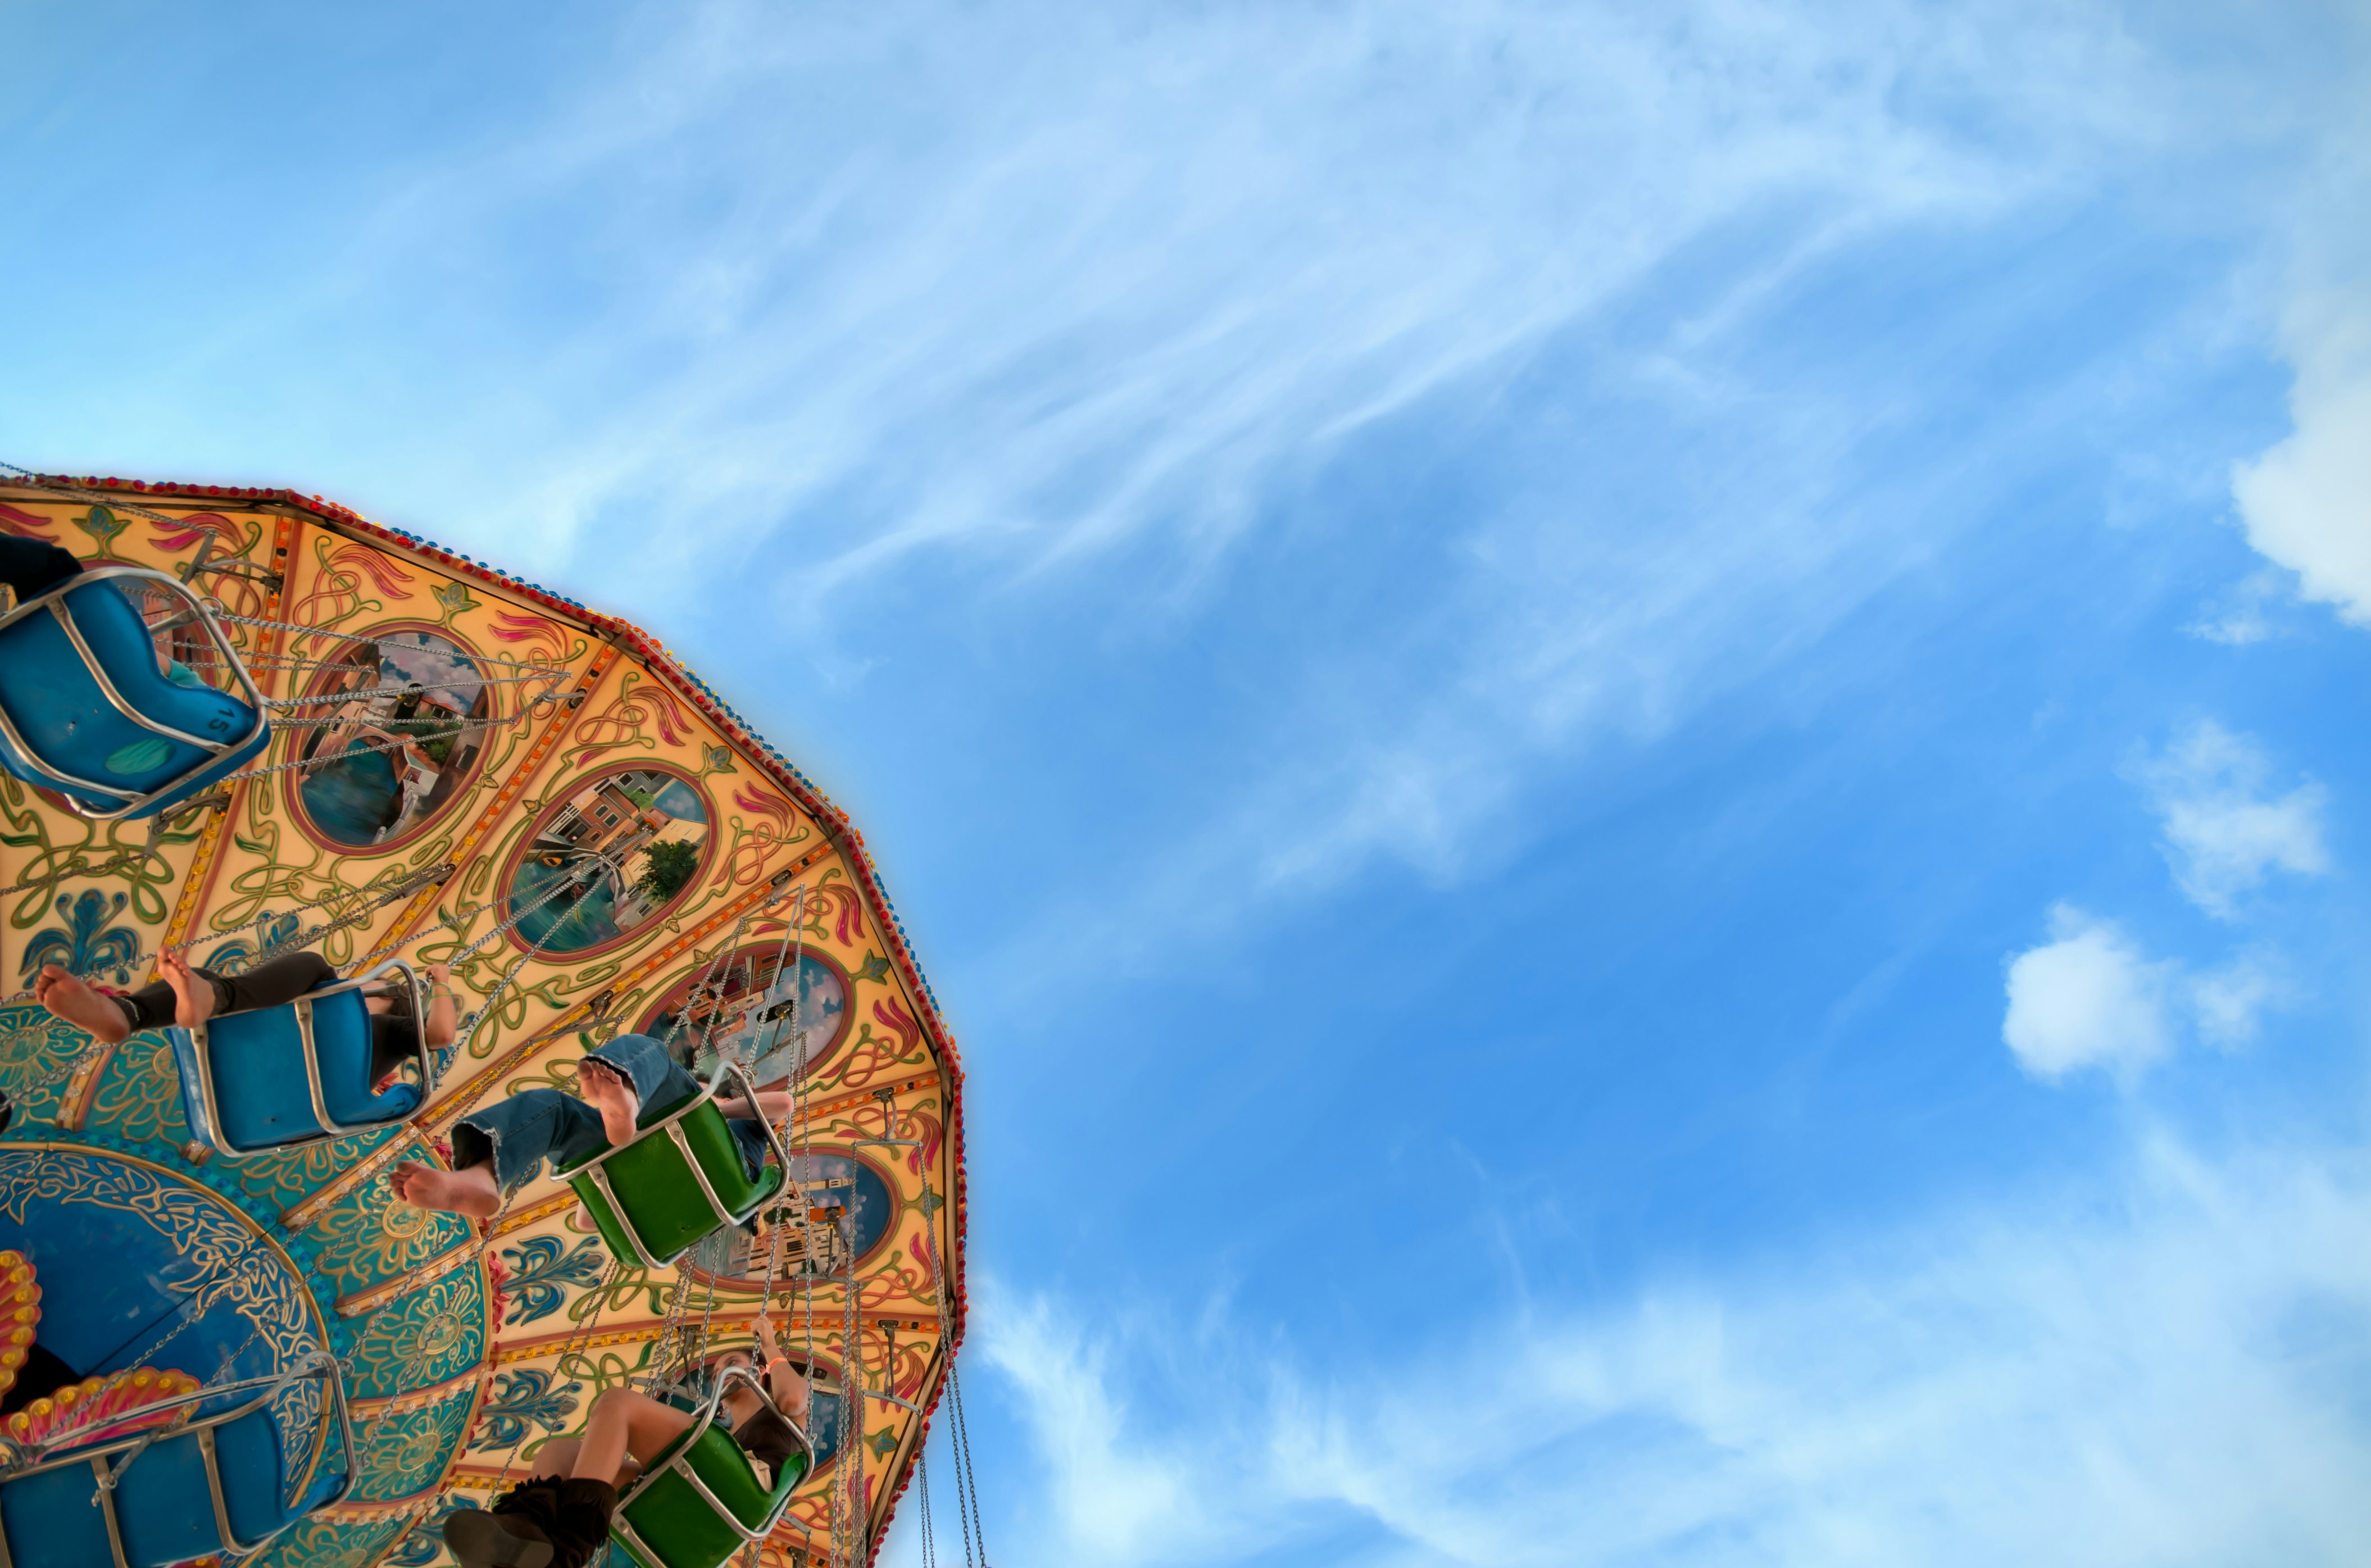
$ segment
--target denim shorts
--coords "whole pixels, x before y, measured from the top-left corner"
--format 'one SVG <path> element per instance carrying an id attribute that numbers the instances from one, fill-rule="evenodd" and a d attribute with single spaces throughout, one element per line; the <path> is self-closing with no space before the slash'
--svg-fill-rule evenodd
<path id="1" fill-rule="evenodd" d="M 465 1116 L 452 1130 L 453 1168 L 461 1170 L 492 1159 L 497 1187 L 505 1194 L 537 1175 L 547 1159 L 556 1167 L 570 1164 L 608 1146 L 607 1132 L 598 1112 L 586 1101 L 555 1089 L 538 1088 L 521 1092 Z M 644 1034 L 620 1035 L 592 1052 L 586 1059 L 614 1066 L 632 1083 L 644 1118 L 676 1107 L 699 1093 L 700 1084 L 669 1055 L 661 1042 Z M 758 1123 L 732 1117 L 727 1121 L 752 1177 L 760 1170 L 768 1145 Z"/>

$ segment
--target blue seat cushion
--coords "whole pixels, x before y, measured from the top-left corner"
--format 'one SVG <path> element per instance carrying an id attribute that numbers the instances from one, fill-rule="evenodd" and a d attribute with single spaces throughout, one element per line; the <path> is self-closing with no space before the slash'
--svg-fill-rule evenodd
<path id="1" fill-rule="evenodd" d="M 210 1129 L 224 1144 L 239 1152 L 283 1147 L 326 1132 L 314 1113 L 307 1087 L 299 1020 L 294 1003 L 219 1016 L 207 1025 L 219 1125 Z M 372 1090 L 372 1020 L 361 991 L 348 988 L 314 997 L 315 1037 L 325 1105 L 333 1120 L 350 1126 L 383 1124 L 411 1115 L 422 1100 L 420 1086 L 399 1080 L 382 1093 Z M 194 1041 L 186 1030 L 168 1031 L 179 1072 L 185 1108 L 192 1131 L 205 1136 Z"/>
<path id="2" fill-rule="evenodd" d="M 156 733 L 121 713 L 106 698 L 53 615 L 44 610 L 25 617 L 0 631 L 0 707 L 32 755 L 67 775 L 144 794 L 173 785 L 165 797 L 135 814 L 146 815 L 188 796 L 251 758 L 268 740 L 268 729 L 246 702 L 210 686 L 177 684 L 159 668 L 151 634 L 137 609 L 113 582 L 98 581 L 68 589 L 63 598 L 97 661 L 129 705 L 154 721 L 219 744 L 241 743 L 219 758 L 200 747 Z M 94 811 L 113 812 L 126 803 L 109 795 L 61 787 L 0 738 L 0 764 L 20 778 L 65 793 Z"/>

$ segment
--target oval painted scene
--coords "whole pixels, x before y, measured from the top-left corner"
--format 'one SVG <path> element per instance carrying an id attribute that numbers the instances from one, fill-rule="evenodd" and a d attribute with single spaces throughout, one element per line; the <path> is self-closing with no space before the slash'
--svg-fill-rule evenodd
<path id="1" fill-rule="evenodd" d="M 698 878 L 711 830 L 700 793 L 669 770 L 642 767 L 603 774 L 579 786 L 541 820 L 514 870 L 508 890 L 509 907 L 519 917 L 513 935 L 526 947 L 552 953 L 578 952 L 616 942 L 665 909 Z"/>
<path id="2" fill-rule="evenodd" d="M 641 1032 L 668 1042 L 703 1080 L 724 1059 L 746 1062 L 759 1085 L 789 1080 L 796 1067 L 811 1073 L 828 1059 L 847 1032 L 850 981 L 836 962 L 821 952 L 782 942 L 748 946 L 734 951 L 703 986 L 697 976 L 677 986 L 644 1022 Z"/>
<path id="3" fill-rule="evenodd" d="M 305 759 L 295 790 L 305 816 L 320 836 L 339 845 L 357 847 L 390 844 L 429 822 L 474 773 L 486 742 L 493 696 L 474 660 L 449 639 L 429 632 L 399 629 L 354 645 L 314 684 L 303 718 L 315 722 L 297 754 Z"/>

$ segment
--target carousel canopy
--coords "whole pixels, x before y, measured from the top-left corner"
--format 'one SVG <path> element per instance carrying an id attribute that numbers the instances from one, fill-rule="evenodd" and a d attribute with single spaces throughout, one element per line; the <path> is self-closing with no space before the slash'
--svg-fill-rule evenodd
<path id="1" fill-rule="evenodd" d="M 14 1114 L 0 1140 L 0 1245 L 21 1324 L 0 1383 L 23 1372 L 33 1342 L 87 1381 L 16 1429 L 34 1458 L 99 1433 L 93 1410 L 252 1388 L 288 1516 L 254 1562 L 282 1568 L 443 1562 L 438 1520 L 526 1474 L 538 1446 L 575 1430 L 605 1388 L 697 1388 L 764 1311 L 814 1381 L 816 1464 L 759 1549 L 768 1564 L 869 1560 L 910 1472 L 963 1330 L 960 1073 L 950 1034 L 849 816 L 645 632 L 499 570 L 295 491 L 31 477 L 0 487 L 0 532 L 62 547 L 141 613 L 156 661 L 121 666 L 110 713 L 69 711 L 84 659 L 54 616 L 0 646 L 0 709 L 23 714 L 1 785 L 0 1077 Z M 532 1181 L 484 1224 L 395 1202 L 387 1177 L 398 1161 L 445 1162 L 457 1118 L 527 1087 L 571 1089 L 584 1053 L 620 1032 L 660 1036 L 700 1078 L 737 1064 L 760 1088 L 792 1090 L 786 1176 L 668 1262 L 562 1182 Z M 31 998 L 43 964 L 127 991 L 156 980 L 165 949 L 227 975 L 302 951 L 354 977 L 391 962 L 451 964 L 462 1036 L 419 1068 L 309 1118 L 304 1072 L 223 1029 L 202 1050 L 161 1028 L 106 1045 Z M 86 643 L 110 635 L 88 583 L 69 602 Z M 339 1048 L 328 997 L 306 1016 L 317 1056 Z M 184 742 L 175 717 L 226 726 Z"/>

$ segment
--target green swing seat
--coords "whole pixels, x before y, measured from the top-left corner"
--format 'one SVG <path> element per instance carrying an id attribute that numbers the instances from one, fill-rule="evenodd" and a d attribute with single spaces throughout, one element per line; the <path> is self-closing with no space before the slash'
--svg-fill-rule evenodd
<path id="1" fill-rule="evenodd" d="M 712 1101 L 728 1074 L 753 1105 L 757 1093 L 745 1066 L 731 1061 L 720 1066 L 700 1092 L 677 1105 L 649 1110 L 638 1120 L 639 1135 L 630 1143 L 604 1147 L 556 1173 L 574 1190 L 613 1257 L 636 1259 L 648 1269 L 672 1266 L 700 1240 L 729 1225 L 743 1224 L 784 1188 L 789 1159 L 772 1127 L 760 1120 L 776 1159 L 751 1179 L 723 1113 Z"/>
<path id="2" fill-rule="evenodd" d="M 720 1568 L 752 1542 L 767 1539 L 783 1516 L 793 1493 L 813 1468 L 813 1446 L 804 1430 L 790 1423 L 801 1448 L 783 1464 L 769 1491 L 760 1481 L 745 1450 L 715 1420 L 726 1390 L 738 1380 L 766 1399 L 765 1389 L 752 1370 L 738 1366 L 726 1368 L 689 1429 L 662 1451 L 619 1500 L 611 1528 L 612 1539 L 642 1568 Z"/>

